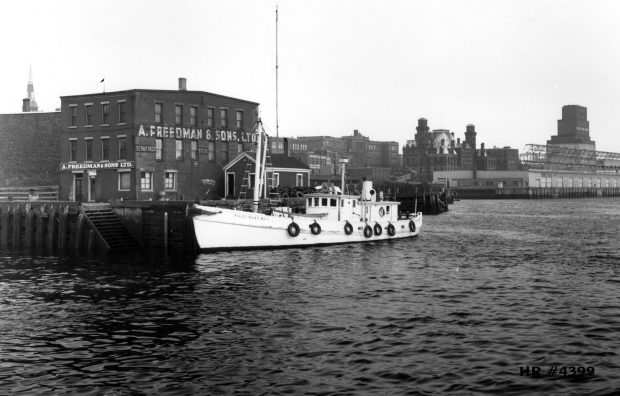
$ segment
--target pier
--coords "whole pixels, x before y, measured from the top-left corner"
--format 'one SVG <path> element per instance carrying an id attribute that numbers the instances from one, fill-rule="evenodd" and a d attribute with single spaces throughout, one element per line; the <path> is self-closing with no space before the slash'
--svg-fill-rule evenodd
<path id="1" fill-rule="evenodd" d="M 553 199 L 576 198 L 589 198 L 616 197 L 620 197 L 620 188 L 616 187 L 522 187 L 518 188 L 492 188 L 488 189 L 468 188 L 452 188 L 450 194 L 453 199 Z"/>
<path id="2" fill-rule="evenodd" d="M 191 203 L 182 201 L 164 202 L 137 201 L 96 204 L 81 204 L 73 202 L 12 201 L 14 202 L 0 202 L 0 249 L 29 250 L 39 255 L 64 255 L 71 254 L 84 255 L 116 253 L 143 248 L 173 253 L 180 253 L 194 249 L 194 234 L 188 211 Z"/>

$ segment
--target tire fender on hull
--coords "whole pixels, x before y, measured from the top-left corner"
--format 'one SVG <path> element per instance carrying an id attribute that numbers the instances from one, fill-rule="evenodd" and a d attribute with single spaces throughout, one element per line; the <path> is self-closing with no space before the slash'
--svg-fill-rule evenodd
<path id="1" fill-rule="evenodd" d="M 288 233 L 291 237 L 296 237 L 298 236 L 300 232 L 300 228 L 298 224 L 294 222 L 291 222 L 288 227 L 287 229 Z"/>

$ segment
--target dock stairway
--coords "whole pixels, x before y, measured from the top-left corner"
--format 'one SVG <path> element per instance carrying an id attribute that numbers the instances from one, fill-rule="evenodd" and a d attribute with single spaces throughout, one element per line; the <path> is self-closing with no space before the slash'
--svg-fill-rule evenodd
<path id="1" fill-rule="evenodd" d="M 139 248 L 140 244 L 112 209 L 108 203 L 83 203 L 80 210 L 85 216 L 87 220 L 100 237 L 107 244 L 109 251 L 119 251 Z"/>

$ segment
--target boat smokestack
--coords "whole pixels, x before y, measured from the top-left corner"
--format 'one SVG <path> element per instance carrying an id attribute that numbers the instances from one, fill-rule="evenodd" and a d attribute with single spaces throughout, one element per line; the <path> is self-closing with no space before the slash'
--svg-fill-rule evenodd
<path id="1" fill-rule="evenodd" d="M 373 188 L 373 184 L 372 181 L 363 181 L 362 190 L 362 200 L 370 201 L 375 202 L 376 200 L 376 192 Z"/>

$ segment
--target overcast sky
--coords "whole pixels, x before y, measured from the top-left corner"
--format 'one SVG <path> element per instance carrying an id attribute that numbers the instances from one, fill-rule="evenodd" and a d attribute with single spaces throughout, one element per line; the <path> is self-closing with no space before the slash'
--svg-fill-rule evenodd
<path id="1" fill-rule="evenodd" d="M 449 129 L 462 139 L 466 124 L 475 124 L 479 141 L 489 146 L 511 146 L 520 150 L 528 143 L 544 144 L 556 131 L 563 104 L 578 104 L 587 107 L 591 138 L 596 141 L 598 150 L 620 152 L 620 1 L 525 1 L 465 0 L 443 1 L 288 0 L 162 1 L 49 1 L 1 2 L 0 40 L 3 52 L 0 77 L 0 113 L 19 113 L 26 90 L 29 66 L 32 65 L 36 98 L 41 110 L 52 111 L 60 106 L 59 96 L 99 92 L 104 77 L 106 91 L 130 89 L 178 89 L 178 77 L 186 77 L 188 89 L 205 91 L 259 102 L 265 126 L 272 135 L 276 135 L 275 10 L 279 6 L 279 136 L 349 135 L 356 129 L 374 140 L 399 142 L 401 146 L 414 137 L 418 117 L 428 118 L 430 129 Z"/>

